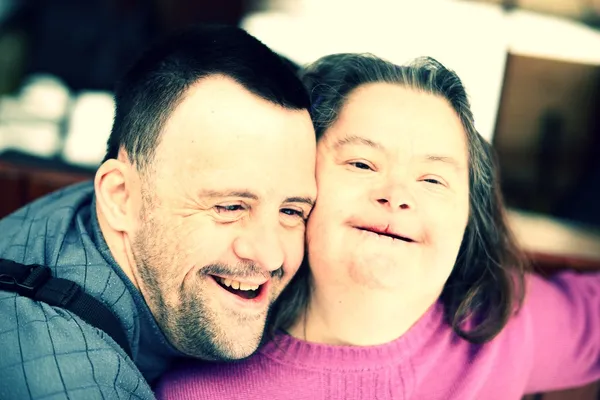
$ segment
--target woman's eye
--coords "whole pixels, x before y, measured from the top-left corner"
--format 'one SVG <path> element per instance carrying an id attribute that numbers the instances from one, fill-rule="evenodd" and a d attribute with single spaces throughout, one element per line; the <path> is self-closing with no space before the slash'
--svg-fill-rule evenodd
<path id="1" fill-rule="evenodd" d="M 419 181 L 427 183 L 431 186 L 448 187 L 448 183 L 442 178 L 437 176 L 433 176 L 429 175 L 422 178 Z"/>
<path id="2" fill-rule="evenodd" d="M 372 170 L 372 169 L 368 164 L 361 162 L 350 162 L 349 164 L 359 169 L 366 170 Z"/>

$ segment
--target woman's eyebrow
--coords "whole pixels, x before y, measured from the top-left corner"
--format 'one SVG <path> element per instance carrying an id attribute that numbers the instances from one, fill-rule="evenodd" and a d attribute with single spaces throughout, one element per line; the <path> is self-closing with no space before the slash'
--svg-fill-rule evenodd
<path id="1" fill-rule="evenodd" d="M 355 135 L 350 135 L 339 139 L 333 144 L 333 148 L 337 150 L 341 147 L 348 145 L 358 144 L 365 145 L 375 148 L 379 150 L 383 150 L 385 148 L 381 144 L 370 139 Z"/>

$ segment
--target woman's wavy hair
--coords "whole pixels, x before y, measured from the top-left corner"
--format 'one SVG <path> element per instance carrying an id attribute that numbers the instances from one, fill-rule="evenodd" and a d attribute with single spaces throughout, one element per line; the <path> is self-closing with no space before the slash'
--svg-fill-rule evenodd
<path id="1" fill-rule="evenodd" d="M 336 120 L 339 112 L 348 96 L 356 89 L 364 84 L 381 82 L 401 85 L 419 91 L 443 97 L 448 101 L 462 122 L 468 140 L 470 205 L 469 218 L 455 265 L 443 289 L 440 299 L 444 306 L 446 320 L 456 334 L 472 343 L 484 343 L 494 338 L 504 327 L 523 302 L 526 263 L 507 225 L 505 210 L 500 190 L 496 155 L 491 145 L 479 135 L 474 126 L 474 121 L 465 89 L 459 77 L 433 58 L 420 58 L 405 66 L 399 66 L 369 54 L 335 54 L 320 59 L 302 71 L 301 76 L 311 96 L 311 117 L 319 140 Z M 311 288 L 311 276 L 309 267 L 304 263 L 274 307 L 270 325 L 271 330 L 288 329 L 302 314 L 308 305 Z"/>

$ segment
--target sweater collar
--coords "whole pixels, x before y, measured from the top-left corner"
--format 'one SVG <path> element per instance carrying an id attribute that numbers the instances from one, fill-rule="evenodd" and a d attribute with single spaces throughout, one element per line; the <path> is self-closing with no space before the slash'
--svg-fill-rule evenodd
<path id="1" fill-rule="evenodd" d="M 336 346 L 309 342 L 295 338 L 286 333 L 280 332 L 258 352 L 265 356 L 286 364 L 312 369 L 329 369 L 350 371 L 355 370 L 367 370 L 384 368 L 401 363 L 411 356 L 434 332 L 433 326 L 439 325 L 443 319 L 443 304 L 438 301 L 432 305 L 418 321 L 402 336 L 390 342 L 381 345 L 369 346 Z"/>

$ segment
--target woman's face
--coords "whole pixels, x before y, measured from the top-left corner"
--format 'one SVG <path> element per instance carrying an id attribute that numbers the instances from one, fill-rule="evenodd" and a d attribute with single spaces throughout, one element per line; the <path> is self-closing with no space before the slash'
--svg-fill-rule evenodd
<path id="1" fill-rule="evenodd" d="M 437 298 L 454 266 L 467 223 L 469 211 L 468 153 L 465 132 L 459 118 L 446 99 L 393 84 L 377 83 L 362 86 L 351 93 L 341 110 L 338 119 L 325 133 L 318 146 L 317 161 L 318 200 L 309 220 L 307 231 L 310 265 L 317 286 L 324 284 L 394 292 L 410 300 Z"/>

